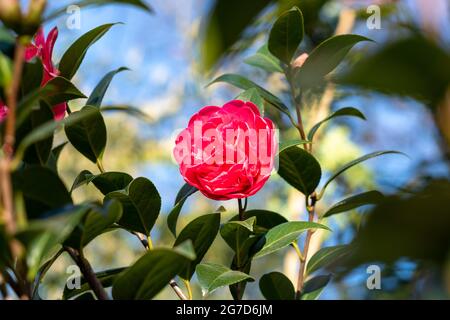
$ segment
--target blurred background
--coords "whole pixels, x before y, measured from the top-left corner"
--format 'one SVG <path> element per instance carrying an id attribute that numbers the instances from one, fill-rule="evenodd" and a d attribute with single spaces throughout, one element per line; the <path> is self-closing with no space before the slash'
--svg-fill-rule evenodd
<path id="1" fill-rule="evenodd" d="M 369 0 L 326 0 L 246 1 L 238 11 L 234 5 L 238 1 L 190 0 L 147 0 L 154 12 L 150 14 L 128 6 L 110 5 L 105 7 L 80 9 L 80 29 L 67 28 L 71 13 L 45 23 L 46 34 L 54 25 L 60 29 L 54 56 L 55 63 L 75 39 L 94 27 L 105 23 L 122 22 L 91 48 L 74 81 L 83 93 L 90 93 L 104 74 L 121 66 L 129 67 L 131 71 L 121 73 L 114 80 L 104 101 L 106 105 L 131 105 L 147 113 L 148 122 L 129 116 L 111 113 L 107 116 L 108 140 L 104 165 L 107 171 L 123 171 L 152 179 L 162 197 L 162 213 L 151 237 L 157 246 L 172 245 L 174 239 L 167 229 L 165 218 L 173 206 L 176 194 L 184 182 L 171 156 L 176 131 L 185 127 L 191 115 L 205 105 L 221 105 L 237 96 L 240 91 L 224 84 L 205 87 L 214 77 L 223 73 L 241 73 L 273 92 L 291 106 L 281 74 L 269 74 L 242 63 L 244 59 L 253 54 L 266 41 L 271 24 L 279 13 L 295 5 L 301 8 L 305 16 L 307 38 L 299 51 L 308 52 L 328 36 L 341 33 L 355 33 L 374 39 L 377 43 L 361 44 L 352 50 L 343 68 L 347 68 L 405 37 L 426 37 L 445 53 L 450 51 L 450 2 L 446 0 L 401 0 L 397 1 Z M 445 131 L 449 123 L 439 124 L 434 107 L 413 97 L 380 93 L 376 90 L 361 90 L 357 87 L 329 85 L 323 89 L 319 98 L 313 101 L 306 111 L 306 126 L 310 127 L 336 108 L 351 106 L 359 108 L 367 117 L 366 122 L 350 119 L 337 120 L 326 127 L 315 146 L 315 154 L 325 170 L 324 175 L 345 163 L 366 153 L 379 150 L 396 150 L 404 152 L 408 157 L 388 156 L 373 160 L 350 170 L 332 185 L 317 209 L 321 212 L 334 203 L 352 194 L 373 189 L 401 197 L 412 189 L 420 190 L 431 181 L 449 181 L 448 147 Z M 381 290 L 367 290 L 366 259 L 335 277 L 322 294 L 321 299 L 434 298 L 449 298 L 450 275 L 448 262 L 431 263 L 399 255 L 393 259 L 376 259 L 383 271 Z M 143 253 L 140 242 L 125 232 L 119 231 L 103 235 L 86 248 L 86 255 L 97 270 L 128 265 Z M 277 212 L 291 219 L 306 219 L 304 199 L 275 173 L 260 193 L 248 200 L 250 209 L 263 208 Z M 325 222 L 334 230 L 333 234 L 317 233 L 312 244 L 312 253 L 324 245 L 346 244 L 351 241 L 371 208 L 365 207 L 330 218 Z M 236 215 L 237 206 L 234 201 L 223 202 L 211 201 L 196 193 L 184 205 L 177 230 L 197 216 L 211 212 L 222 204 L 226 209 L 222 221 Z M 255 278 L 272 271 L 279 270 L 296 279 L 297 257 L 291 248 L 263 258 L 253 265 L 251 273 Z M 45 279 L 40 294 L 44 298 L 59 299 L 67 277 L 66 270 L 71 261 L 66 256 L 55 264 Z M 61 156 L 59 166 L 69 187 L 79 172 L 86 168 L 96 169 L 72 149 L 66 146 Z M 204 260 L 230 265 L 233 253 L 219 236 Z M 380 8 L 380 28 L 369 28 L 367 19 L 373 14 L 366 9 L 372 4 Z M 92 186 L 75 190 L 75 198 L 81 200 L 101 194 Z M 435 62 L 415 53 L 414 48 L 402 52 L 406 61 L 413 56 L 432 69 Z M 262 299 L 256 281 L 247 286 L 245 299 Z M 275 112 L 268 111 L 268 116 L 275 120 L 279 128 L 287 128 L 288 121 Z M 219 289 L 207 299 L 231 299 L 228 289 Z M 66 7 L 71 1 L 49 1 L 51 9 Z M 450 203 L 445 202 L 440 208 L 443 215 L 450 216 Z M 177 298 L 168 288 L 158 298 Z M 282 138 L 295 138 L 296 131 L 284 130 Z M 201 291 L 194 277 L 194 297 L 201 298 Z M 450 73 L 447 64 L 436 66 L 444 73 Z M 430 207 L 425 206 L 419 216 L 428 216 Z M 449 232 L 448 219 L 444 219 L 444 232 Z M 83 106 L 76 103 L 71 104 L 72 109 Z M 448 251 L 450 242 L 441 244 Z M 443 194 L 444 200 L 449 198 L 449 192 Z M 426 232 L 433 234 L 432 226 Z"/>

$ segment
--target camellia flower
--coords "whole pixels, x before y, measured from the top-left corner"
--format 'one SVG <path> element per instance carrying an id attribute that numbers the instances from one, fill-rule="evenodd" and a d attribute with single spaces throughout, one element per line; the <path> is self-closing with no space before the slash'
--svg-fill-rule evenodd
<path id="1" fill-rule="evenodd" d="M 8 109 L 7 110 L 7 106 L 0 100 L 0 123 L 6 118 Z"/>
<path id="2" fill-rule="evenodd" d="M 174 156 L 180 167 L 180 171 L 186 182 L 197 188 L 207 197 L 217 200 L 227 200 L 235 198 L 244 198 L 253 195 L 260 190 L 268 179 L 273 169 L 277 145 L 275 139 L 274 125 L 270 119 L 262 117 L 258 109 L 253 103 L 234 100 L 227 103 L 222 107 L 214 106 L 206 106 L 192 116 L 187 127 L 177 136 Z"/>
<path id="3" fill-rule="evenodd" d="M 44 33 L 43 28 L 40 28 L 34 38 L 34 43 L 29 45 L 26 50 L 25 57 L 27 62 L 31 60 L 36 57 L 40 58 L 42 62 L 44 70 L 43 78 L 41 84 L 42 87 L 49 81 L 59 75 L 59 71 L 54 65 L 52 61 L 53 50 L 56 40 L 58 36 L 58 30 L 56 26 L 49 33 L 46 39 Z M 55 120 L 60 120 L 64 118 L 67 107 L 67 103 L 64 102 L 53 107 L 53 111 Z"/>

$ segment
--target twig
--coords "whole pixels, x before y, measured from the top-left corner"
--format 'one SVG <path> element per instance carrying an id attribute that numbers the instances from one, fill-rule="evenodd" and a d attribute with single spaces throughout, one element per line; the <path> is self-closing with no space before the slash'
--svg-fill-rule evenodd
<path id="1" fill-rule="evenodd" d="M 89 285 L 99 300 L 110 300 L 106 292 L 98 278 L 96 276 L 89 262 L 82 254 L 79 250 L 74 249 L 70 247 L 64 247 L 64 249 L 71 257 L 78 266 L 81 272 Z"/>

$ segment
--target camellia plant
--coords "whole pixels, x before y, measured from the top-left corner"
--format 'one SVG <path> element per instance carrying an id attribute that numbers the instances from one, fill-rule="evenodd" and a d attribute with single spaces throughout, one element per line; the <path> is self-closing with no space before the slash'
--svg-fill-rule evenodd
<path id="1" fill-rule="evenodd" d="M 362 36 L 347 34 L 328 38 L 310 53 L 298 53 L 304 34 L 302 11 L 295 7 L 282 14 L 273 25 L 266 44 L 252 57 L 248 59 L 249 63 L 268 72 L 282 73 L 290 87 L 293 105 L 288 105 L 267 90 L 241 75 L 225 73 L 211 83 L 225 82 L 244 90 L 237 98 L 220 106 L 204 106 L 194 115 L 174 143 L 174 156 L 186 183 L 177 194 L 174 206 L 167 218 L 167 224 L 175 239 L 172 243 L 153 243 L 151 237 L 155 223 L 160 218 L 161 196 L 150 180 L 105 168 L 102 159 L 106 156 L 107 130 L 103 116 L 108 109 L 102 107 L 102 100 L 114 76 L 127 68 L 120 68 L 105 75 L 87 97 L 71 82 L 90 46 L 100 39 L 114 24 L 101 25 L 81 36 L 66 50 L 58 64 L 53 64 L 52 55 L 58 32 L 55 27 L 46 36 L 41 25 L 45 1 L 31 1 L 28 15 L 22 14 L 18 2 L 0 0 L 1 18 L 5 27 L 10 28 L 10 48 L 0 55 L 1 86 L 0 111 L 2 151 L 1 156 L 0 293 L 7 299 L 11 290 L 21 299 L 39 299 L 39 286 L 52 265 L 63 252 L 67 252 L 82 272 L 81 287 L 64 290 L 62 299 L 151 299 L 169 285 L 181 300 L 194 299 L 189 283 L 195 273 L 205 295 L 227 285 L 234 299 L 243 299 L 247 282 L 256 280 L 252 274 L 251 265 L 260 258 L 290 246 L 298 255 L 298 280 L 295 285 L 282 273 L 270 272 L 258 279 L 262 295 L 268 299 L 316 299 L 331 279 L 331 275 L 317 272 L 351 253 L 351 244 L 323 248 L 310 258 L 308 254 L 310 242 L 317 229 L 333 232 L 326 224 L 326 217 L 364 205 L 377 203 L 384 196 L 376 191 L 369 191 L 344 200 L 319 215 L 315 205 L 322 200 L 330 183 L 346 170 L 364 161 L 393 151 L 374 152 L 352 161 L 325 179 L 321 177 L 321 166 L 313 152 L 315 134 L 325 122 L 344 116 L 366 119 L 356 108 L 339 109 L 307 130 L 302 119 L 302 111 L 309 95 L 320 85 L 329 80 L 329 75 L 343 60 L 353 46 L 368 39 Z M 145 249 L 138 261 L 122 268 L 94 272 L 84 253 L 84 247 L 100 235 L 121 228 L 137 236 Z M 307 221 L 288 221 L 283 215 L 263 209 L 247 210 L 247 201 L 264 186 L 275 170 L 291 186 L 304 195 Z M 186 199 L 198 191 L 210 199 L 238 201 L 238 212 L 228 222 L 221 219 L 222 208 L 194 219 L 178 232 L 177 221 Z M 70 143 L 79 153 L 97 166 L 98 172 L 82 171 L 68 190 L 62 181 L 57 167 L 59 152 Z M 298 139 L 278 143 L 275 125 L 264 113 L 265 108 L 273 108 L 288 118 L 290 125 L 298 131 Z M 219 235 L 235 253 L 227 266 L 207 262 L 202 259 Z M 73 202 L 72 191 L 92 183 L 104 196 L 103 201 Z M 69 101 L 85 98 L 84 106 L 78 110 L 70 110 Z M 128 1 L 146 10 L 151 10 L 140 1 Z M 55 145 L 55 135 L 64 136 L 65 142 Z"/>

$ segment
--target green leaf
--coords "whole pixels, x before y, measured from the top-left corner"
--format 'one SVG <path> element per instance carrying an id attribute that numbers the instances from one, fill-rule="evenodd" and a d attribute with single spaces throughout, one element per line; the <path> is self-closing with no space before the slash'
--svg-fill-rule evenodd
<path id="1" fill-rule="evenodd" d="M 282 14 L 277 20 L 270 31 L 268 43 L 268 48 L 272 54 L 288 65 L 289 65 L 298 47 L 303 40 L 304 32 L 304 27 L 303 16 L 300 10 L 296 6 L 290 10 Z"/>
<path id="2" fill-rule="evenodd" d="M 54 78 L 47 82 L 42 91 L 40 96 L 47 101 L 49 105 L 53 106 L 65 102 L 81 98 L 86 98 L 86 96 L 67 79 L 60 76 Z"/>
<path id="3" fill-rule="evenodd" d="M 111 192 L 123 189 L 125 189 L 133 179 L 129 174 L 121 172 L 106 172 L 96 175 L 87 170 L 82 170 L 79 174 L 74 181 L 73 186 L 72 184 L 71 192 L 80 186 L 85 185 L 91 182 L 94 184 L 97 189 L 105 195 Z"/>
<path id="4" fill-rule="evenodd" d="M 27 215 L 29 219 L 41 218 L 43 214 L 49 215 L 48 211 L 63 207 L 68 204 L 72 204 L 72 199 L 64 184 L 57 174 L 54 173 L 51 169 L 40 166 L 29 166 L 17 172 L 13 176 L 13 181 L 15 188 L 23 193 L 27 210 Z M 41 183 L 43 187 L 36 187 L 36 182 Z"/>
<path id="5" fill-rule="evenodd" d="M 300 298 L 302 300 L 317 300 L 325 287 L 329 282 L 331 279 L 331 275 L 320 275 L 322 276 L 317 276 L 307 281 L 304 286 L 302 294 Z"/>
<path id="6" fill-rule="evenodd" d="M 189 257 L 183 255 L 179 252 L 169 249 L 155 249 L 148 252 L 130 267 L 118 276 L 113 285 L 112 292 L 114 299 L 119 300 L 146 300 L 151 299 L 165 287 L 168 285 L 169 281 L 182 271 L 190 261 Z"/>
<path id="7" fill-rule="evenodd" d="M 327 217 L 343 212 L 349 211 L 356 208 L 367 205 L 372 204 L 377 204 L 381 202 L 385 198 L 383 194 L 378 191 L 370 191 L 352 196 L 341 201 L 335 204 L 326 211 L 321 217 Z"/>
<path id="8" fill-rule="evenodd" d="M 271 54 L 268 48 L 267 44 L 265 44 L 252 56 L 245 59 L 244 62 L 248 64 L 262 69 L 269 72 L 278 72 L 282 73 L 283 71 L 282 66 L 281 68 L 280 61 L 275 56 Z"/>
<path id="9" fill-rule="evenodd" d="M 121 203 L 115 200 L 108 201 L 101 207 L 93 205 L 68 239 L 66 240 L 65 245 L 80 250 L 98 236 L 104 233 L 104 231 L 110 227 L 119 220 L 122 215 L 122 208 Z"/>
<path id="10" fill-rule="evenodd" d="M 195 260 L 189 263 L 185 270 L 184 270 L 179 274 L 183 279 L 190 280 L 194 274 L 196 265 L 199 264 L 212 244 L 219 230 L 220 224 L 220 213 L 216 213 L 212 214 L 204 215 L 195 219 L 186 226 L 180 233 L 175 242 L 174 247 L 179 245 L 187 240 L 191 240 L 193 244 L 196 256 Z"/>
<path id="11" fill-rule="evenodd" d="M 322 268 L 327 267 L 348 254 L 349 254 L 350 249 L 348 245 L 336 245 L 338 246 L 326 247 L 322 248 L 318 251 L 309 259 L 306 270 L 307 274 L 310 274 Z"/>
<path id="12" fill-rule="evenodd" d="M 298 238 L 300 234 L 307 230 L 314 229 L 319 229 L 330 230 L 327 226 L 320 224 L 312 222 L 294 221 L 296 222 L 287 222 L 279 225 L 269 230 L 265 236 L 265 241 L 264 245 L 260 251 L 255 254 L 254 258 L 259 258 L 266 255 L 274 252 L 288 246 Z"/>
<path id="13" fill-rule="evenodd" d="M 66 135 L 71 144 L 82 154 L 87 158 L 94 163 L 101 159 L 106 146 L 107 138 L 106 126 L 103 118 L 100 112 L 97 108 L 90 106 L 85 106 L 79 111 L 72 113 L 75 114 L 79 113 L 84 114 L 88 114 L 87 116 L 83 116 L 82 120 L 70 125 L 66 125 L 65 128 Z"/>
<path id="14" fill-rule="evenodd" d="M 250 276 L 242 272 L 232 270 L 224 266 L 218 264 L 210 263 L 205 263 L 197 265 L 196 272 L 201 288 L 202 286 L 203 296 L 211 293 L 218 288 L 228 286 L 246 280 L 255 280 Z"/>
<path id="15" fill-rule="evenodd" d="M 28 279 L 31 281 L 38 272 L 41 266 L 57 249 L 73 231 L 85 214 L 87 206 L 70 206 L 52 213 L 52 216 L 49 218 L 30 221 L 25 230 L 20 230 L 17 234 L 17 239 L 25 246 L 27 254 L 26 259 L 28 268 Z"/>
<path id="16" fill-rule="evenodd" d="M 82 112 L 76 112 L 71 114 L 63 120 L 57 121 L 52 120 L 38 127 L 28 134 L 20 143 L 16 151 L 16 155 L 14 159 L 15 165 L 17 165 L 23 157 L 24 153 L 27 148 L 33 144 L 46 139 L 51 136 L 52 136 L 55 130 L 65 125 L 69 126 L 77 124 L 85 119 L 95 115 L 99 111 L 95 108 L 90 108 Z"/>
<path id="17" fill-rule="evenodd" d="M 253 231 L 257 233 L 263 231 L 265 232 L 274 227 L 278 225 L 283 223 L 288 222 L 286 218 L 279 214 L 271 211 L 265 210 L 255 209 L 257 210 L 249 210 L 244 212 L 244 218 L 249 219 L 253 217 L 256 219 L 254 226 Z M 236 215 L 236 220 L 238 217 Z"/>
<path id="18" fill-rule="evenodd" d="M 93 90 L 86 103 L 86 105 L 94 106 L 99 108 L 102 102 L 107 90 L 115 75 L 121 72 L 130 69 L 123 67 L 121 67 L 106 74 Z"/>
<path id="19" fill-rule="evenodd" d="M 292 146 L 283 150 L 279 155 L 279 165 L 278 174 L 288 183 L 299 191 L 306 195 L 309 195 L 315 191 L 321 179 L 321 167 L 317 160 L 308 152 L 296 146 Z"/>
<path id="20" fill-rule="evenodd" d="M 357 117 L 361 119 L 366 120 L 365 116 L 357 109 L 352 107 L 347 107 L 338 110 L 334 112 L 323 120 L 314 125 L 311 129 L 308 134 L 308 141 L 312 141 L 315 134 L 322 124 L 334 118 L 344 116 L 350 116 Z"/>
<path id="21" fill-rule="evenodd" d="M 77 176 L 74 181 L 70 190 L 70 194 L 71 193 L 76 189 L 83 185 L 86 185 L 94 179 L 95 175 L 94 175 L 88 170 L 82 170 Z"/>
<path id="22" fill-rule="evenodd" d="M 264 115 L 264 99 L 261 97 L 256 88 L 251 88 L 247 90 L 246 90 L 238 95 L 236 99 L 241 100 L 247 102 L 251 102 L 255 104 L 258 108 L 262 116 Z"/>
<path id="23" fill-rule="evenodd" d="M 95 7 L 110 4 L 118 4 L 131 5 L 144 10 L 148 12 L 153 12 L 152 8 L 142 0 L 82 0 L 71 4 L 81 8 L 90 7 Z M 45 17 L 46 22 L 48 20 L 54 19 L 58 17 L 67 13 L 67 9 L 65 6 L 64 8 L 55 10 Z"/>
<path id="24" fill-rule="evenodd" d="M 118 223 L 123 227 L 132 231 L 139 232 L 149 236 L 150 232 L 156 221 L 160 211 L 161 205 L 161 198 L 156 188 L 151 181 L 142 177 L 140 177 L 133 180 L 125 189 L 108 193 L 105 197 L 105 199 L 117 199 L 122 203 L 123 209 L 123 214 Z"/>
<path id="25" fill-rule="evenodd" d="M 278 154 L 287 149 L 290 147 L 295 146 L 307 144 L 311 143 L 311 141 L 298 139 L 294 139 L 292 140 L 282 141 L 279 143 Z"/>
<path id="26" fill-rule="evenodd" d="M 143 121 L 148 123 L 152 123 L 154 120 L 148 114 L 136 107 L 129 106 L 125 105 L 114 105 L 102 107 L 101 106 L 100 110 L 102 113 L 111 112 L 123 112 L 129 115 L 129 116 L 133 116 Z"/>
<path id="27" fill-rule="evenodd" d="M 283 274 L 279 272 L 272 272 L 262 276 L 259 282 L 259 287 L 265 299 L 270 300 L 295 300 L 295 290 L 293 285 L 291 281 Z"/>
<path id="28" fill-rule="evenodd" d="M 167 223 L 168 227 L 172 234 L 176 237 L 176 227 L 179 215 L 184 204 L 184 203 L 188 197 L 198 191 L 198 189 L 192 186 L 187 183 L 185 183 L 179 191 L 176 197 L 174 207 L 169 214 L 167 218 Z"/>
<path id="29" fill-rule="evenodd" d="M 236 74 L 224 74 L 215 79 L 207 85 L 209 86 L 215 83 L 220 82 L 225 82 L 230 84 L 241 89 L 246 90 L 253 88 L 256 88 L 258 92 L 262 98 L 281 112 L 285 114 L 290 118 L 291 122 L 294 121 L 291 115 L 287 106 L 277 97 L 265 89 L 258 85 L 252 81 L 240 75 Z"/>
<path id="30" fill-rule="evenodd" d="M 370 159 L 373 158 L 383 155 L 388 154 L 400 154 L 404 155 L 403 153 L 396 151 L 377 151 L 379 152 L 374 152 L 363 156 L 352 161 L 346 164 L 339 169 L 335 172 L 332 175 L 326 182 L 323 187 L 318 197 L 320 199 L 323 195 L 327 186 L 336 178 L 341 174 L 352 167 L 360 163 Z"/>
<path id="31" fill-rule="evenodd" d="M 236 254 L 240 254 L 241 248 L 245 240 L 247 240 L 249 236 L 253 233 L 253 228 L 257 218 L 253 216 L 243 221 L 235 220 L 233 219 L 223 225 L 220 230 L 220 234 L 225 241 L 236 253 Z"/>
<path id="32" fill-rule="evenodd" d="M 70 79 L 74 76 L 86 54 L 88 49 L 106 33 L 114 24 L 105 24 L 91 30 L 83 35 L 72 44 L 63 55 L 59 65 L 60 75 L 65 78 Z"/>
<path id="33" fill-rule="evenodd" d="M 0 271 L 2 271 L 6 265 L 11 265 L 13 259 L 10 251 L 10 247 L 9 243 L 10 239 L 7 235 L 4 224 L 0 224 Z"/>
<path id="34" fill-rule="evenodd" d="M 21 82 L 22 94 L 26 94 L 36 89 L 40 88 L 42 83 L 43 75 L 44 70 L 42 62 L 40 59 L 33 59 L 33 60 L 24 64 L 23 76 Z M 1 59 L 1 52 L 0 54 L 0 61 Z"/>
<path id="35" fill-rule="evenodd" d="M 302 89 L 312 88 L 322 83 L 324 79 L 324 77 L 336 68 L 346 56 L 353 46 L 362 41 L 373 41 L 365 37 L 357 35 L 347 34 L 345 35 L 337 35 L 326 40 L 314 49 L 306 60 L 302 67 L 298 68 L 295 77 L 296 80 Z"/>
<path id="36" fill-rule="evenodd" d="M 127 268 L 121 267 L 123 268 L 119 268 L 111 269 L 95 273 L 95 275 L 105 289 L 106 288 L 111 287 L 119 274 L 123 272 Z M 86 279 L 82 276 L 80 280 L 80 284 L 81 284 L 80 288 L 69 289 L 66 284 L 63 293 L 63 299 L 66 300 L 76 297 L 85 292 L 91 291 L 91 287 L 86 281 Z"/>
<path id="37" fill-rule="evenodd" d="M 0 51 L 0 87 L 5 87 L 11 82 L 12 76 L 12 63 L 10 59 Z"/>

